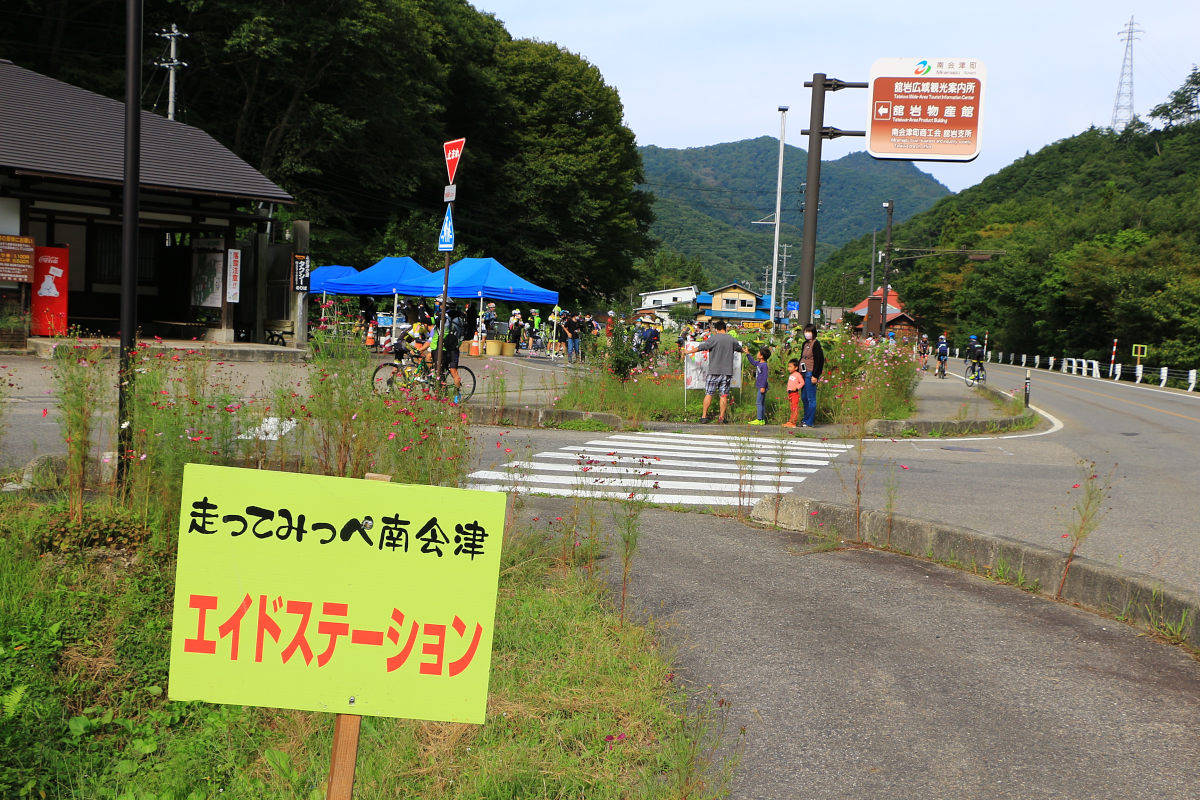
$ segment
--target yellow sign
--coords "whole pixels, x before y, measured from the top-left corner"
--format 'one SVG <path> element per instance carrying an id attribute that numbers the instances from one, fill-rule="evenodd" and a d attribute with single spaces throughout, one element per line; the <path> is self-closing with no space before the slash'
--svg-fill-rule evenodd
<path id="1" fill-rule="evenodd" d="M 184 471 L 168 695 L 173 699 L 288 708 L 335 713 L 481 723 L 485 717 L 505 504 L 504 494 L 191 464 Z"/>
<path id="2" fill-rule="evenodd" d="M 1132 348 L 1132 356 L 1139 358 L 1147 356 L 1147 345 L 1139 345 L 1135 344 Z"/>

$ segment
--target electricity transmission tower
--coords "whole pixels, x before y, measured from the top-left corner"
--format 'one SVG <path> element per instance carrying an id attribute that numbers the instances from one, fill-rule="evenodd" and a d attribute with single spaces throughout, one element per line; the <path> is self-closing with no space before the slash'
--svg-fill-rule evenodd
<path id="1" fill-rule="evenodd" d="M 1126 44 L 1121 74 L 1113 109 L 1111 128 L 1117 132 L 1121 132 L 1133 119 L 1133 44 L 1138 34 L 1144 32 L 1136 26 L 1134 19 L 1131 15 L 1130 22 L 1117 34 Z"/>

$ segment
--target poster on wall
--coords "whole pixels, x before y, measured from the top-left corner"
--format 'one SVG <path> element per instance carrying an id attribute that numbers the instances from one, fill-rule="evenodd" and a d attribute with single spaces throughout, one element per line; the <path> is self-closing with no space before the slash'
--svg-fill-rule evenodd
<path id="1" fill-rule="evenodd" d="M 226 300 L 230 303 L 238 303 L 240 299 L 241 253 L 239 249 L 228 249 L 226 276 Z"/>
<path id="2" fill-rule="evenodd" d="M 32 283 L 34 276 L 33 264 L 34 260 L 34 237 L 5 234 L 0 234 L 0 281 L 11 281 L 19 283 Z"/>
<path id="3" fill-rule="evenodd" d="M 221 309 L 223 297 L 223 283 L 225 259 L 224 241 L 220 239 L 199 239 L 194 243 L 191 305 Z"/>
<path id="4" fill-rule="evenodd" d="M 55 336 L 66 335 L 67 329 L 69 249 L 62 247 L 35 247 L 34 273 L 30 331 L 35 336 Z"/>

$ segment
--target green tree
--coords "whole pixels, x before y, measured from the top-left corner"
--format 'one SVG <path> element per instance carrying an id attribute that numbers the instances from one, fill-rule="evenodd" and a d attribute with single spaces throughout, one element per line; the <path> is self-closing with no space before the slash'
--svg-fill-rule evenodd
<path id="1" fill-rule="evenodd" d="M 492 121 L 504 159 L 500 167 L 502 191 L 491 197 L 485 212 L 470 212 L 487 230 L 484 242 L 495 256 L 534 281 L 555 286 L 570 296 L 611 296 L 627 283 L 634 259 L 650 250 L 651 197 L 635 188 L 642 181 L 641 164 L 632 133 L 622 122 L 623 111 L 617 91 L 605 84 L 597 67 L 553 44 L 521 40 L 503 43 L 498 50 L 498 77 L 504 102 Z"/>

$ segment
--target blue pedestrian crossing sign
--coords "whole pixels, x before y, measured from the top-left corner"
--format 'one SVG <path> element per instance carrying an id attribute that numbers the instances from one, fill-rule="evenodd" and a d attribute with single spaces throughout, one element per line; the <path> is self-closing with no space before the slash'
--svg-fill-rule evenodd
<path id="1" fill-rule="evenodd" d="M 438 247 L 438 252 L 449 252 L 453 251 L 455 244 L 455 239 L 452 216 L 452 206 L 447 205 L 446 214 L 439 234 Z"/>

